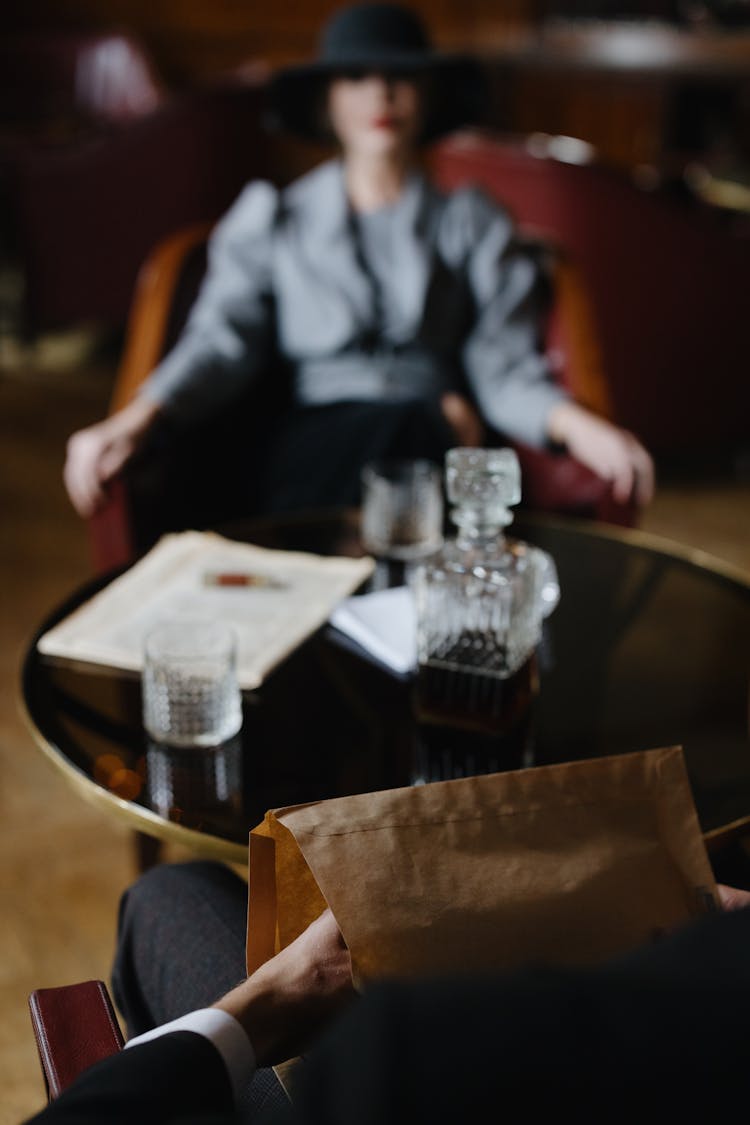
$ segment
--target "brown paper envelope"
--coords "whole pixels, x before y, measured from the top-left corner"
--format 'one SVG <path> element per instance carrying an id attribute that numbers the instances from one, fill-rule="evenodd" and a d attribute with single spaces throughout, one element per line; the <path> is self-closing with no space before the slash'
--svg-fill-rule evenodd
<path id="1" fill-rule="evenodd" d="M 503 969 L 532 961 L 563 963 L 591 962 L 638 945 L 708 909 L 716 900 L 715 883 L 700 831 L 681 749 L 671 748 L 345 797 L 270 812 L 250 836 L 248 956 L 249 972 L 290 942 L 329 904 L 351 951 L 357 981 L 381 976 Z"/>

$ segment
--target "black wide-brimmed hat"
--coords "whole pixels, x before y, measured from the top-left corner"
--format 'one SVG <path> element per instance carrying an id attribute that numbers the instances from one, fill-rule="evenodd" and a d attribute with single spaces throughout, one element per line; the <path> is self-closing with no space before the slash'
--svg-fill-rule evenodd
<path id="1" fill-rule="evenodd" d="M 481 113 L 483 82 L 477 61 L 466 56 L 440 53 L 434 50 L 422 21 L 415 12 L 399 4 L 381 3 L 362 3 L 340 10 L 324 26 L 319 40 L 317 56 L 311 62 L 282 69 L 272 78 L 269 91 L 270 123 L 309 139 L 327 139 L 321 109 L 321 95 L 328 81 L 335 76 L 350 73 L 398 74 L 414 77 L 430 75 L 432 79 L 427 114 L 422 133 L 422 140 L 429 140 L 464 125 L 478 121 Z"/>

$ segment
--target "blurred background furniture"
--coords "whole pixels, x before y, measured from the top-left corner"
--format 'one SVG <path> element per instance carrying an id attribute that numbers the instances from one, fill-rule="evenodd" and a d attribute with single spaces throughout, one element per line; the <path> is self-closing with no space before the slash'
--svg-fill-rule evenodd
<path id="1" fill-rule="evenodd" d="M 492 86 L 487 125 L 521 135 L 540 131 L 579 137 L 596 146 L 603 160 L 626 170 L 644 166 L 661 177 L 678 177 L 685 162 L 718 156 L 717 145 L 747 148 L 748 90 L 750 86 L 750 7 L 747 0 L 504 0 L 410 0 L 427 19 L 437 42 L 445 49 L 478 53 L 485 64 Z M 171 88 L 196 87 L 240 66 L 249 58 L 262 58 L 273 66 L 308 56 L 322 21 L 332 8 L 331 0 L 298 0 L 291 14 L 271 6 L 242 5 L 233 0 L 217 0 L 209 5 L 189 0 L 162 0 L 156 5 L 133 0 L 28 0 L 6 12 L 5 27 L 112 28 L 126 26 L 147 45 Z"/>
<path id="2" fill-rule="evenodd" d="M 22 287 L 18 329 L 26 337 L 84 322 L 120 329 L 125 323 L 137 272 L 150 249 L 159 239 L 187 222 L 216 219 L 263 164 L 264 136 L 260 126 L 260 86 L 249 79 L 221 79 L 193 91 L 172 92 L 156 72 L 150 56 L 138 39 L 126 34 L 27 32 L 5 37 L 0 45 L 0 197 L 2 204 L 0 251 L 6 263 L 21 271 Z"/>

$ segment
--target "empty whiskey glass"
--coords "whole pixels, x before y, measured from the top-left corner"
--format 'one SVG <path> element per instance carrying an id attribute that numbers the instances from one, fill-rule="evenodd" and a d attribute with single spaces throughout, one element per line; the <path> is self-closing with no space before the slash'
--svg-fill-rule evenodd
<path id="1" fill-rule="evenodd" d="M 362 504 L 361 531 L 363 546 L 374 555 L 390 559 L 407 560 L 424 557 L 439 548 L 442 542 L 443 500 L 440 468 L 428 460 L 386 460 L 367 464 L 362 471 Z"/>
<path id="2" fill-rule="evenodd" d="M 142 681 L 144 727 L 155 741 L 176 746 L 215 746 L 236 735 L 242 724 L 241 697 L 236 674 L 236 640 L 231 628 L 217 622 L 184 620 L 167 622 L 154 626 L 145 639 Z"/>

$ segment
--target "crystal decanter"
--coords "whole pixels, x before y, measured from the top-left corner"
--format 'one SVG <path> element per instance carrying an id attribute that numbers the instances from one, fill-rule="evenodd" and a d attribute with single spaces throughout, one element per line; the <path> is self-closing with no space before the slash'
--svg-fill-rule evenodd
<path id="1" fill-rule="evenodd" d="M 415 690 L 415 712 L 420 723 L 479 735 L 486 745 L 500 750 L 500 757 L 493 756 L 486 768 L 512 768 L 522 763 L 528 737 L 531 706 L 537 690 L 536 652 L 544 621 L 560 599 L 555 563 L 548 554 L 525 542 L 508 538 L 504 531 L 514 518 L 510 509 L 520 501 L 520 467 L 513 450 L 460 448 L 449 451 L 446 458 L 446 488 L 457 536 L 413 570 L 411 581 L 415 596 L 417 616 L 418 672 Z M 504 742 L 510 753 L 501 753 Z"/>

